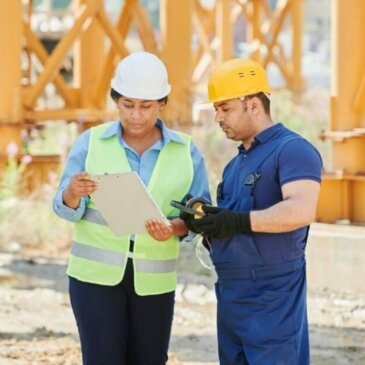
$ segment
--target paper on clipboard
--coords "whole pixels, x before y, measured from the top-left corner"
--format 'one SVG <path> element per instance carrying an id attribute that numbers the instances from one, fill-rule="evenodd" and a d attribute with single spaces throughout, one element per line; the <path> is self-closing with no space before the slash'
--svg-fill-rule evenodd
<path id="1" fill-rule="evenodd" d="M 113 233 L 117 236 L 146 233 L 145 222 L 150 219 L 157 218 L 164 219 L 165 217 L 145 187 L 139 176 L 134 172 L 98 175 L 92 176 L 92 180 L 96 181 L 100 184 L 100 188 L 91 195 L 91 197 L 97 208 L 111 229 Z"/>

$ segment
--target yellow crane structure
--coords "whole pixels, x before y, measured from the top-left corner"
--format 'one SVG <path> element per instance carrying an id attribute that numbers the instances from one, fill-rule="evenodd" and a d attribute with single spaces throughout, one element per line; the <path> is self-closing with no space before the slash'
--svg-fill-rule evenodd
<path id="1" fill-rule="evenodd" d="M 147 12 L 138 0 L 125 0 L 115 25 L 107 16 L 103 0 L 73 0 L 74 25 L 61 39 L 52 53 L 48 54 L 41 41 L 31 27 L 33 0 L 0 1 L 0 47 L 4 56 L 0 60 L 1 103 L 0 112 L 0 164 L 4 162 L 6 145 L 12 140 L 20 144 L 20 129 L 43 121 L 62 120 L 78 120 L 86 128 L 94 123 L 98 123 L 115 115 L 106 105 L 109 83 L 117 61 L 129 53 L 126 42 L 132 27 L 136 29 L 143 48 L 160 56 L 168 67 L 170 80 L 174 86 L 166 113 L 165 120 L 187 126 L 191 123 L 191 95 L 194 85 L 198 84 L 204 74 L 216 64 L 233 56 L 232 26 L 238 18 L 242 17 L 246 20 L 248 37 L 252 45 L 252 57 L 260 61 L 266 66 L 270 63 L 276 64 L 289 88 L 298 90 L 302 88 L 301 63 L 301 18 L 302 0 L 283 0 L 272 10 L 267 0 L 218 0 L 210 7 L 204 7 L 199 0 L 160 0 L 160 40 L 158 41 Z M 27 171 L 35 185 L 46 176 L 48 169 L 57 166 L 57 157 L 33 156 L 33 163 Z M 48 83 L 53 83 L 64 105 L 56 108 L 45 107 L 39 102 Z M 285 23 L 292 18 L 292 52 L 287 56 L 278 37 Z M 61 64 L 71 50 L 73 51 L 75 76 L 72 84 L 68 84 L 61 75 Z M 21 63 L 25 51 L 28 61 L 35 57 L 43 67 L 42 71 L 34 76 L 32 62 Z M 193 36 L 196 40 L 196 46 L 192 47 Z"/>
<path id="2" fill-rule="evenodd" d="M 324 174 L 317 217 L 320 221 L 329 222 L 335 222 L 341 220 L 349 222 L 365 223 L 365 66 L 365 2 L 361 0 L 332 0 L 332 65 L 330 115 L 329 127 L 322 137 L 331 140 L 333 149 L 333 172 Z"/>
<path id="3" fill-rule="evenodd" d="M 216 64 L 233 56 L 233 27 L 238 19 L 243 19 L 250 48 L 250 57 L 260 62 L 266 67 L 271 63 L 277 67 L 287 87 L 297 92 L 304 89 L 301 66 L 302 48 L 302 16 L 304 0 L 279 0 L 273 9 L 269 0 L 214 0 L 207 6 L 203 0 L 160 0 L 160 31 L 158 35 L 154 32 L 148 13 L 139 0 L 125 0 L 116 21 L 112 22 L 106 12 L 103 0 L 74 0 L 72 4 L 74 16 L 73 26 L 59 41 L 54 50 L 49 54 L 31 26 L 33 0 L 0 1 L 0 48 L 2 52 L 0 63 L 0 167 L 6 163 L 6 147 L 10 140 L 21 145 L 20 130 L 44 121 L 61 120 L 80 122 L 84 128 L 115 116 L 115 111 L 108 109 L 107 100 L 110 80 L 117 62 L 131 51 L 126 44 L 132 28 L 136 30 L 143 49 L 156 54 L 161 57 L 167 66 L 173 88 L 165 118 L 168 123 L 178 123 L 181 128 L 189 127 L 191 120 L 191 98 L 195 87 Z M 333 81 L 329 130 L 323 136 L 333 141 L 335 174 L 326 175 L 322 191 L 318 213 L 318 220 L 329 222 L 344 219 L 365 223 L 365 168 L 364 113 L 365 76 L 362 65 L 365 58 L 364 29 L 365 4 L 363 0 L 333 0 L 334 35 L 333 39 L 335 60 L 332 73 Z M 34 186 L 44 180 L 48 170 L 58 166 L 58 158 L 50 156 L 33 156 L 33 161 L 27 172 Z M 49 83 L 54 84 L 61 103 L 56 107 L 47 107 L 40 102 Z M 61 65 L 72 50 L 74 57 L 74 77 L 72 83 L 68 83 L 61 74 Z M 280 34 L 289 22 L 291 27 L 292 46 L 288 54 L 280 40 Z M 42 72 L 35 72 L 31 59 L 35 57 L 42 66 Z"/>

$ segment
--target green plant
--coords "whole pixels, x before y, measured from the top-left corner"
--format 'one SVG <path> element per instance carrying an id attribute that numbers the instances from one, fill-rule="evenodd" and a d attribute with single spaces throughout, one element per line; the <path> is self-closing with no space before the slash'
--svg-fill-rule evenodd
<path id="1" fill-rule="evenodd" d="M 29 155 L 24 155 L 19 162 L 18 155 L 18 147 L 16 143 L 12 142 L 8 144 L 6 151 L 7 155 L 7 163 L 4 171 L 1 178 L 0 189 L 0 199 L 2 200 L 10 198 L 13 198 L 17 196 L 21 187 L 22 180 L 22 176 L 25 170 L 27 164 L 28 164 L 32 161 L 32 157 Z"/>
<path id="2" fill-rule="evenodd" d="M 0 247 L 6 247 L 12 244 L 20 249 L 27 248 L 36 248 L 40 250 L 47 248 L 47 251 L 56 251 L 62 247 L 66 247 L 70 242 L 72 231 L 72 225 L 68 222 L 59 219 L 52 211 L 52 199 L 55 193 L 59 176 L 55 173 L 49 173 L 49 181 L 38 189 L 38 190 L 27 196 L 23 196 L 19 194 L 22 186 L 22 176 L 27 164 L 31 162 L 31 156 L 25 155 L 19 160 L 17 156 L 18 152 L 18 146 L 14 143 L 10 143 L 7 148 L 7 164 L 2 175 L 0 187 Z"/>
<path id="3" fill-rule="evenodd" d="M 0 207 L 0 246 L 5 247 L 11 243 L 15 243 L 22 249 L 29 248 L 54 252 L 62 248 L 67 247 L 71 239 L 72 231 L 72 224 L 57 217 L 52 210 L 52 199 L 54 194 L 54 190 L 50 185 L 46 184 L 35 193 L 26 197 L 11 198 L 1 202 Z"/>
<path id="4" fill-rule="evenodd" d="M 328 90 L 320 89 L 311 89 L 296 96 L 291 91 L 287 90 L 276 91 L 271 98 L 271 110 L 274 121 L 281 122 L 287 127 L 300 134 L 314 145 L 319 151 L 326 167 L 331 166 L 332 154 L 332 150 L 331 143 L 320 138 L 322 132 L 328 128 L 329 114 L 329 100 L 330 96 Z"/>

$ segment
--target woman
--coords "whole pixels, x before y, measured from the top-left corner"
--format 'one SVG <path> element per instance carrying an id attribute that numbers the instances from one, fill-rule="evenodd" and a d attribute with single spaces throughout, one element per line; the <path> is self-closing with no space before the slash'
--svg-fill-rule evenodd
<path id="1" fill-rule="evenodd" d="M 111 84 L 111 96 L 119 111 L 120 120 L 92 128 L 79 136 L 70 152 L 57 194 L 54 199 L 54 210 L 62 218 L 75 222 L 75 233 L 68 268 L 70 297 L 79 332 L 84 365 L 110 365 L 157 365 L 166 363 L 173 315 L 176 275 L 175 266 L 178 253 L 178 237 L 185 236 L 188 231 L 184 223 L 178 216 L 177 210 L 169 205 L 171 200 L 181 200 L 189 194 L 210 199 L 204 160 L 188 135 L 168 129 L 158 117 L 160 111 L 166 105 L 170 87 L 165 66 L 155 55 L 145 52 L 138 52 L 130 55 L 121 61 Z M 90 175 L 124 171 L 136 171 L 169 221 L 153 220 L 146 222 L 147 234 L 117 238 L 105 224 L 89 196 L 99 187 L 90 179 Z"/>

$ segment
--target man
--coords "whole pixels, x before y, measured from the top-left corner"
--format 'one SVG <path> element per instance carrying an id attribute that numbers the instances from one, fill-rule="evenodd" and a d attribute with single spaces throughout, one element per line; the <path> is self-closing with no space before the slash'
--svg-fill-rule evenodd
<path id="1" fill-rule="evenodd" d="M 217 67 L 210 78 L 208 90 L 209 102 L 213 103 L 216 111 L 215 119 L 229 139 L 242 142 L 238 149 L 238 154 L 224 168 L 222 180 L 217 189 L 217 207 L 202 205 L 206 215 L 203 219 L 195 219 L 185 213 L 181 214 L 189 229 L 207 237 L 211 250 L 211 257 L 218 276 L 216 291 L 218 306 L 217 324 L 220 365 L 305 365 L 310 363 L 306 302 L 306 282 L 305 249 L 309 225 L 315 218 L 316 208 L 320 187 L 322 163 L 319 153 L 308 141 L 286 128 L 280 123 L 274 124 L 270 114 L 269 87 L 264 69 L 252 60 L 232 59 Z"/>

